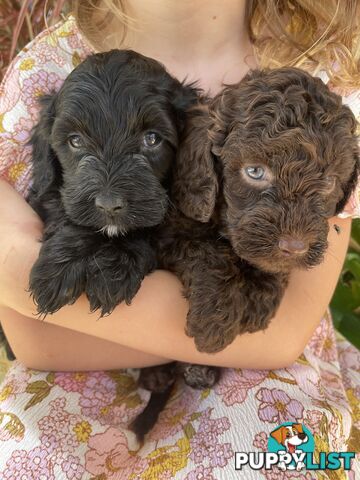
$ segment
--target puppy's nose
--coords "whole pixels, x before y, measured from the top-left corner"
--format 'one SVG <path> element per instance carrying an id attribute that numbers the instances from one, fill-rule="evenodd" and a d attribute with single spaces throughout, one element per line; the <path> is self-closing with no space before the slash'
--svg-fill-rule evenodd
<path id="1" fill-rule="evenodd" d="M 306 253 L 308 249 L 308 245 L 305 241 L 295 238 L 288 236 L 286 237 L 282 237 L 279 239 L 278 246 L 281 251 L 285 254 L 288 255 L 298 255 Z"/>
<path id="2" fill-rule="evenodd" d="M 95 205 L 99 210 L 108 215 L 115 215 L 121 212 L 126 206 L 125 202 L 122 198 L 118 197 L 112 197 L 100 195 L 95 198 Z"/>
<path id="3" fill-rule="evenodd" d="M 302 440 L 304 440 L 306 436 L 306 434 L 304 433 L 298 433 L 298 437 Z"/>

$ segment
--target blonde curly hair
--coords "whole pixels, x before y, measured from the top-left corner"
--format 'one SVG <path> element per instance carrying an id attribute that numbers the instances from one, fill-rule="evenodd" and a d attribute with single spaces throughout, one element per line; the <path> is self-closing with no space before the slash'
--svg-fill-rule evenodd
<path id="1" fill-rule="evenodd" d="M 246 0 L 246 28 L 254 47 L 260 67 L 274 68 L 284 66 L 295 66 L 306 70 L 314 74 L 321 70 L 326 71 L 332 84 L 344 88 L 360 88 L 360 0 Z M 100 44 L 100 31 L 102 38 L 110 21 L 117 20 L 123 25 L 124 36 L 127 28 L 137 28 L 135 22 L 126 12 L 124 0 L 75 0 L 73 7 L 79 28 L 88 40 L 95 46 Z"/>

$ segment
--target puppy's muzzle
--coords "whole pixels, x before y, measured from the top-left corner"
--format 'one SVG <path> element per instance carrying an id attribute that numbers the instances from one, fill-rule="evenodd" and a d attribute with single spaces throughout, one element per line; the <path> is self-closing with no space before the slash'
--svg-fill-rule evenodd
<path id="1" fill-rule="evenodd" d="M 116 197 L 109 195 L 99 194 L 95 199 L 95 205 L 98 210 L 105 215 L 110 218 L 114 218 L 117 214 L 125 213 L 126 209 L 126 201 L 122 198 L 118 196 Z"/>
<path id="2" fill-rule="evenodd" d="M 291 256 L 302 255 L 307 252 L 309 247 L 309 243 L 304 240 L 297 238 L 289 236 L 284 236 L 279 239 L 278 246 L 281 253 L 285 256 Z"/>

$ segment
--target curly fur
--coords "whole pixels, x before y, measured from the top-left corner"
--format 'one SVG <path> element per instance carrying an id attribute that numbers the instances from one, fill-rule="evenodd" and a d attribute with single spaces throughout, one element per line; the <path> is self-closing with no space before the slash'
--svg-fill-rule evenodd
<path id="1" fill-rule="evenodd" d="M 59 92 L 41 98 L 40 120 L 34 129 L 31 141 L 33 149 L 33 182 L 28 201 L 44 221 L 45 227 L 40 254 L 31 271 L 29 288 L 40 314 L 53 313 L 65 305 L 73 303 L 84 291 L 88 297 L 91 311 L 100 310 L 101 315 L 109 314 L 122 300 L 129 304 L 139 288 L 143 277 L 157 267 L 157 261 L 152 239 L 154 227 L 163 221 L 168 205 L 167 187 L 169 170 L 174 160 L 178 144 L 178 135 L 183 128 L 188 107 L 197 101 L 197 89 L 192 85 L 184 85 L 169 75 L 158 62 L 131 51 L 113 51 L 90 56 L 67 77 Z M 157 140 L 155 147 L 145 143 L 144 135 L 155 131 Z"/>
<path id="2" fill-rule="evenodd" d="M 355 119 L 350 109 L 342 103 L 339 96 L 331 92 L 323 82 L 298 69 L 285 68 L 269 71 L 252 71 L 239 84 L 226 87 L 208 106 L 197 109 L 189 122 L 179 153 L 172 188 L 173 200 L 184 215 L 170 212 L 168 226 L 161 232 L 166 245 L 173 234 L 172 229 L 183 232 L 179 224 L 193 221 L 188 233 L 199 230 L 199 239 L 195 242 L 190 234 L 179 235 L 176 248 L 160 249 L 161 263 L 180 274 L 185 286 L 185 295 L 191 301 L 186 330 L 194 339 L 199 350 L 211 353 L 221 350 L 232 341 L 237 334 L 257 331 L 267 327 L 279 304 L 291 270 L 295 268 L 308 269 L 322 262 L 327 247 L 328 219 L 342 210 L 354 188 L 359 175 L 359 153 Z M 261 183 L 245 175 L 248 166 L 264 168 L 269 178 Z M 280 249 L 280 241 L 298 240 L 304 245 L 304 252 L 294 253 Z M 204 244 L 208 250 L 204 256 Z"/>
<path id="3" fill-rule="evenodd" d="M 163 221 L 168 202 L 166 188 L 167 174 L 174 158 L 178 142 L 178 134 L 185 117 L 185 110 L 196 98 L 196 92 L 191 86 L 186 87 L 170 76 L 158 62 L 131 51 L 114 51 L 90 56 L 69 75 L 58 93 L 42 98 L 41 118 L 32 135 L 34 173 L 29 202 L 40 214 L 46 225 L 41 251 L 30 275 L 30 290 L 41 314 L 53 313 L 66 304 L 73 303 L 85 290 L 92 311 L 100 309 L 102 315 L 108 314 L 122 301 L 129 303 L 136 293 L 144 276 L 156 268 L 156 257 L 151 241 L 153 227 Z M 150 148 L 143 143 L 145 132 L 155 132 L 162 138 L 159 145 Z M 68 140 L 75 134 L 81 136 L 82 148 L 72 148 Z M 116 210 L 98 209 L 99 198 L 101 205 L 108 203 L 121 206 Z"/>
<path id="4" fill-rule="evenodd" d="M 283 68 L 275 70 L 252 71 L 238 84 L 225 87 L 213 100 L 194 109 L 181 142 L 172 183 L 172 200 L 178 208 L 168 211 L 166 224 L 160 230 L 158 244 L 160 264 L 178 275 L 184 286 L 184 294 L 189 302 L 186 333 L 193 338 L 199 351 L 214 353 L 224 349 L 239 334 L 256 332 L 267 328 L 279 305 L 288 281 L 290 271 L 295 268 L 309 269 L 322 262 L 327 246 L 328 219 L 342 210 L 355 186 L 359 175 L 359 153 L 355 119 L 350 109 L 319 80 L 298 69 Z M 218 377 L 214 372 L 209 376 L 208 367 L 197 366 L 192 376 L 191 365 L 186 365 L 185 383 L 198 388 L 214 385 Z M 261 167 L 267 174 L 266 181 L 254 180 L 247 175 L 247 167 Z"/>

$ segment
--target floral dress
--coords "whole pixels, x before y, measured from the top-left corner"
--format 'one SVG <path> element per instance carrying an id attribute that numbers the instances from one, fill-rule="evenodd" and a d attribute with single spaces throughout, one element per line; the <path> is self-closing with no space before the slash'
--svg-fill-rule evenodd
<path id="1" fill-rule="evenodd" d="M 195 391 L 179 381 L 157 424 L 141 448 L 127 427 L 148 401 L 149 393 L 136 387 L 135 372 L 114 371 L 66 373 L 32 371 L 17 362 L 5 364 L 4 352 L 0 351 L 0 375 L 8 370 L 0 386 L 0 479 L 69 480 L 118 480 L 137 479 L 150 480 L 173 479 L 185 480 L 286 479 L 360 479 L 359 458 L 353 459 L 351 470 L 283 472 L 278 469 L 235 471 L 235 452 L 267 451 L 267 440 L 271 431 L 283 422 L 303 423 L 312 433 L 315 441 L 315 457 L 320 452 L 360 452 L 360 353 L 335 331 L 328 313 L 320 323 L 301 357 L 289 368 L 271 371 L 265 370 L 224 369 L 221 381 L 211 390 Z M 37 98 L 41 95 L 59 89 L 65 78 L 92 50 L 80 33 L 72 16 L 39 36 L 12 62 L 0 89 L 0 175 L 24 195 L 28 192 L 31 170 L 31 148 L 26 145 L 32 128 L 38 117 Z M 342 216 L 360 216 L 359 191 L 351 199 Z M 359 117 L 360 91 L 343 98 Z"/>

